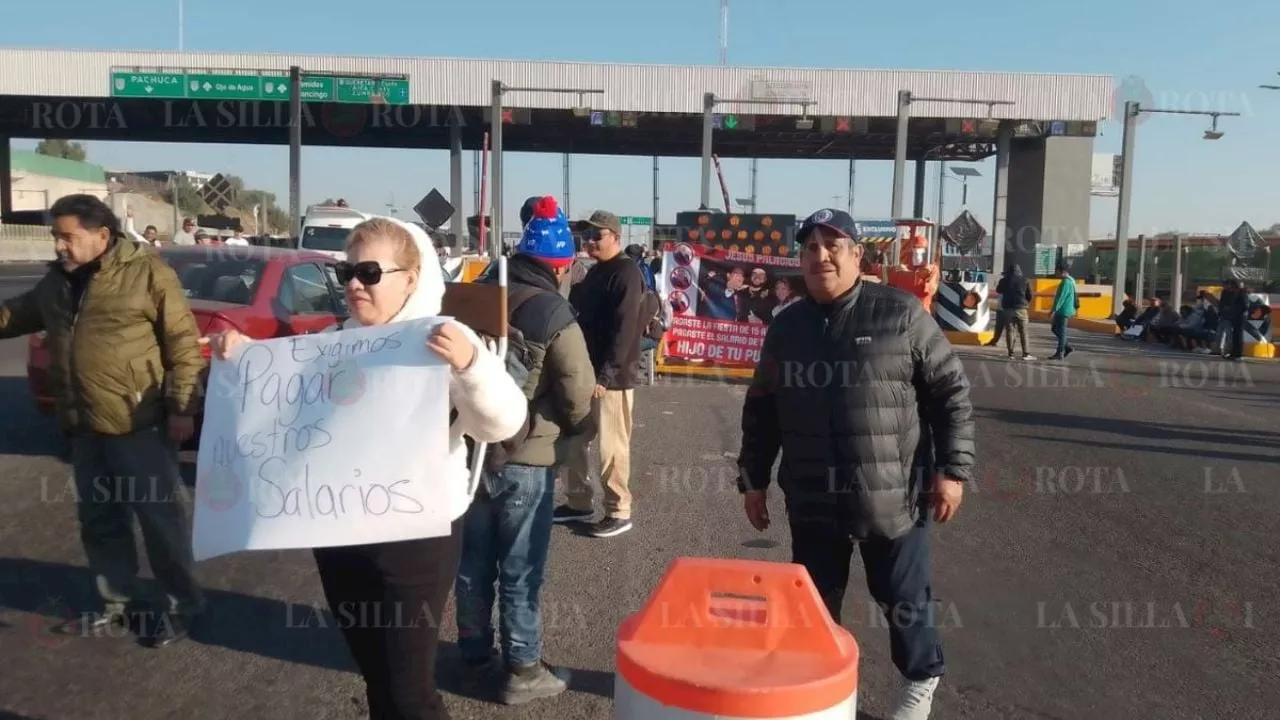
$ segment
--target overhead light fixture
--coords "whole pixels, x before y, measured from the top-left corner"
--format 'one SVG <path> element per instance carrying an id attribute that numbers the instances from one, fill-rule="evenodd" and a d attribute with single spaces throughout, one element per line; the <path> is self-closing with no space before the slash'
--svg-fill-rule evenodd
<path id="1" fill-rule="evenodd" d="M 591 108 L 586 106 L 576 106 L 572 108 L 573 115 L 578 118 L 585 118 L 591 116 Z"/>
<path id="2" fill-rule="evenodd" d="M 814 125 L 814 121 L 812 118 L 802 117 L 796 121 L 796 129 L 808 131 L 813 129 Z"/>
<path id="3" fill-rule="evenodd" d="M 1218 140 L 1224 136 L 1224 132 L 1217 130 L 1218 119 L 1218 115 L 1213 113 L 1211 128 L 1204 132 L 1203 139 L 1208 140 Z"/>

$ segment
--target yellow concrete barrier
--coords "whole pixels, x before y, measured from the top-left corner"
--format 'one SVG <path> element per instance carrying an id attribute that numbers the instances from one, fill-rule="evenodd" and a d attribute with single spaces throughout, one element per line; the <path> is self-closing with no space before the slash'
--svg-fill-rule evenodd
<path id="1" fill-rule="evenodd" d="M 1271 359 L 1276 358 L 1278 353 L 1276 345 L 1271 342 L 1244 342 L 1243 353 L 1244 357 L 1263 359 Z"/>
<path id="2" fill-rule="evenodd" d="M 1093 319 L 1107 319 L 1112 313 L 1112 293 L 1108 287 L 1100 285 L 1088 285 L 1077 281 L 1077 295 L 1080 305 L 1077 311 L 1077 317 Z M 1061 282 L 1061 278 L 1035 278 L 1033 288 L 1033 302 L 1031 310 L 1047 313 L 1052 307 L 1054 297 Z"/>
<path id="3" fill-rule="evenodd" d="M 994 331 L 971 332 L 944 330 L 944 334 L 952 345 L 971 346 L 981 346 L 991 341 L 994 337 Z"/>

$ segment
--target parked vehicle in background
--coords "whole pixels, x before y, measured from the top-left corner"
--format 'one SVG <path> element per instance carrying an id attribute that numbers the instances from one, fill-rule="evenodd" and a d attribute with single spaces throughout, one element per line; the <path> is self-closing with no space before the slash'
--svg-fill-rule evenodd
<path id="1" fill-rule="evenodd" d="M 314 205 L 307 208 L 303 219 L 301 233 L 298 243 L 298 249 L 322 252 L 338 260 L 345 259 L 345 246 L 347 238 L 352 228 L 373 216 L 344 206 L 330 205 Z"/>
<path id="2" fill-rule="evenodd" d="M 319 332 L 347 317 L 349 311 L 334 269 L 337 260 L 325 253 L 256 246 L 166 246 L 156 250 L 177 273 L 202 335 L 235 329 L 252 338 L 267 339 Z M 30 336 L 27 370 L 29 388 L 40 411 L 51 416 L 54 412 L 54 399 L 48 387 L 49 361 L 44 332 Z"/>

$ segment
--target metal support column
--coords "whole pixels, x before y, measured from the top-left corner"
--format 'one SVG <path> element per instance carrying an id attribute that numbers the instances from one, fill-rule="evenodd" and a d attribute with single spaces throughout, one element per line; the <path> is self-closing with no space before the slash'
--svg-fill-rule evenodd
<path id="1" fill-rule="evenodd" d="M 997 138 L 997 146 L 993 214 L 991 275 L 997 279 L 1003 274 L 1006 258 L 1008 233 L 1007 220 L 1007 206 L 1011 149 L 1013 133 L 1013 126 L 1007 122 L 1001 122 Z M 1024 268 L 1030 278 L 1034 276 L 1034 268 Z"/>
<path id="2" fill-rule="evenodd" d="M 937 210 L 935 220 L 939 227 L 944 223 L 945 197 L 945 184 L 947 167 L 945 161 L 940 160 L 938 163 Z"/>
<path id="3" fill-rule="evenodd" d="M 652 216 L 654 225 L 659 224 L 659 204 L 660 200 L 659 185 L 659 156 L 653 156 L 653 205 Z"/>
<path id="4" fill-rule="evenodd" d="M 302 218 L 300 177 L 301 173 L 302 121 L 301 68 L 293 65 L 290 69 L 290 135 L 289 158 L 290 229 L 291 237 L 300 242 Z"/>
<path id="5" fill-rule="evenodd" d="M 749 185 L 750 191 L 749 195 L 751 204 L 750 213 L 758 213 L 757 205 L 758 189 L 758 158 L 752 158 L 750 162 L 750 181 Z"/>
<path id="6" fill-rule="evenodd" d="M 454 112 L 450 120 L 450 202 L 455 207 L 450 222 L 450 231 L 453 236 L 452 247 L 456 248 L 460 247 L 461 242 L 466 233 L 462 183 L 462 156 L 463 152 L 461 118 Z"/>
<path id="7" fill-rule="evenodd" d="M 14 211 L 12 179 L 11 139 L 6 137 L 0 137 L 0 223 L 7 222 Z"/>
<path id="8" fill-rule="evenodd" d="M 478 215 L 480 213 L 482 204 L 481 199 L 481 188 L 482 184 L 481 169 L 482 149 L 473 150 L 473 207 Z"/>
<path id="9" fill-rule="evenodd" d="M 563 160 L 563 209 L 567 217 L 572 217 L 571 208 L 571 157 L 570 153 L 564 153 Z"/>
<path id="10" fill-rule="evenodd" d="M 1172 294 L 1173 306 L 1176 308 L 1182 308 L 1184 259 L 1183 238 L 1181 234 L 1175 235 L 1174 246 L 1174 266 L 1172 282 Z M 1140 306 L 1140 300 L 1137 304 Z"/>
<path id="11" fill-rule="evenodd" d="M 1137 120 L 1140 109 L 1139 103 L 1130 101 L 1125 103 L 1122 143 L 1122 168 L 1119 180 L 1116 237 L 1117 246 L 1113 288 L 1113 315 L 1118 315 L 1123 308 L 1127 270 L 1128 252 L 1128 231 L 1131 196 L 1131 182 L 1133 166 L 1133 154 Z"/>
<path id="12" fill-rule="evenodd" d="M 905 178 L 911 97 L 910 91 L 900 90 L 898 95 L 897 132 L 895 149 L 891 206 L 891 217 L 897 219 L 903 217 L 903 203 L 905 188 Z M 898 249 L 895 241 L 894 258 L 897 257 Z"/>
<path id="13" fill-rule="evenodd" d="M 849 160 L 848 180 L 847 201 L 847 206 L 846 211 L 852 218 L 854 215 L 854 201 L 856 178 L 856 160 L 851 150 L 851 156 Z"/>
<path id="14" fill-rule="evenodd" d="M 921 158 L 916 160 L 915 164 L 914 183 L 914 192 L 912 218 L 922 219 L 924 216 L 927 164 L 925 159 Z"/>
<path id="15" fill-rule="evenodd" d="M 904 198 L 911 97 L 910 91 L 900 90 L 898 94 L 897 122 L 891 205 L 891 218 L 896 219 L 903 218 L 903 202 Z M 888 266 L 897 262 L 901 255 L 901 239 L 896 232 L 888 261 L 882 264 L 882 279 L 887 280 Z"/>
<path id="16" fill-rule="evenodd" d="M 1144 234 L 1140 234 L 1138 239 L 1139 245 L 1139 259 L 1135 287 L 1135 297 L 1139 299 L 1143 297 L 1151 297 L 1146 288 L 1146 239 Z"/>
<path id="17" fill-rule="evenodd" d="M 491 160 L 489 174 L 491 220 L 488 233 L 489 237 L 489 256 L 495 259 L 500 257 L 504 246 L 502 233 L 503 203 L 503 170 L 502 165 L 503 143 L 503 85 L 501 81 L 493 80 L 492 87 L 490 126 Z"/>
<path id="18" fill-rule="evenodd" d="M 704 93 L 704 112 L 702 142 L 702 153 L 700 199 L 699 209 L 710 209 L 710 203 L 714 112 L 716 101 L 714 93 Z"/>

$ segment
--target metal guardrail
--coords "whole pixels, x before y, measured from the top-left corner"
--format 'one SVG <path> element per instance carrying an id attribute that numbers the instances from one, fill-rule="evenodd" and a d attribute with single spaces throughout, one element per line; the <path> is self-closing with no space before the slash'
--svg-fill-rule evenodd
<path id="1" fill-rule="evenodd" d="M 9 224 L 0 224 L 0 241 L 50 241 L 50 226 L 23 225 Z"/>

